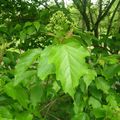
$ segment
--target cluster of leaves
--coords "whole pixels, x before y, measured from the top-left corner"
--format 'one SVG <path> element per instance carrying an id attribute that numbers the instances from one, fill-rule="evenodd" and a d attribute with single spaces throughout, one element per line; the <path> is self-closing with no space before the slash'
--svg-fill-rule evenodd
<path id="1" fill-rule="evenodd" d="M 120 116 L 120 58 L 119 51 L 120 35 L 119 33 L 111 37 L 104 36 L 100 36 L 100 40 L 91 35 L 87 32 L 82 32 L 77 28 L 69 21 L 63 12 L 57 11 L 51 18 L 49 24 L 42 26 L 39 21 L 27 22 L 23 24 L 18 24 L 11 27 L 12 31 L 2 31 L 2 39 L 8 39 L 8 35 L 5 33 L 9 33 L 11 43 L 1 42 L 0 51 L 0 119 L 3 120 L 119 120 Z"/>

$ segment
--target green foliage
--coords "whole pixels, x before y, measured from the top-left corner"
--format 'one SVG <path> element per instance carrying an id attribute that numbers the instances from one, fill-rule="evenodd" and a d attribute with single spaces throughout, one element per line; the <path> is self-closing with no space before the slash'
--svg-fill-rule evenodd
<path id="1" fill-rule="evenodd" d="M 81 77 L 86 74 L 87 69 L 87 65 L 85 64 L 85 60 L 84 58 L 88 55 L 89 55 L 87 51 L 82 47 L 81 46 L 79 47 L 73 43 L 72 45 L 70 44 L 59 45 L 55 46 L 51 46 L 43 51 L 43 56 L 47 56 L 48 60 L 48 64 L 49 72 L 47 68 L 45 72 L 45 73 L 48 72 L 52 73 L 52 67 L 51 69 L 50 64 L 53 64 L 55 67 L 56 80 L 60 80 L 62 86 L 65 93 L 69 93 L 73 98 L 75 92 L 75 88 L 78 86 L 80 77 Z M 39 70 L 40 74 L 42 72 L 42 68 L 40 72 Z M 78 67 L 80 69 L 75 69 Z M 48 55 L 48 56 L 46 55 L 47 53 Z M 42 77 L 41 75 L 40 79 Z M 47 64 L 46 65 L 47 67 Z"/>
<path id="2" fill-rule="evenodd" d="M 8 0 L 4 1 L 0 1 L 1 8 L 0 19 L 0 120 L 120 120 L 120 47 L 119 18 L 119 10 L 116 5 L 120 5 L 119 0 L 113 1 L 115 0 L 100 2 L 100 1 L 94 4 L 89 1 L 83 1 L 73 0 L 72 5 L 66 5 L 63 1 L 59 2 L 55 0 L 55 3 L 51 2 L 48 0 L 40 0 L 23 1 Z M 115 18 L 112 21 L 112 16 Z M 116 14 L 113 16 L 114 11 Z"/>
<path id="3" fill-rule="evenodd" d="M 38 55 L 39 57 L 40 53 L 41 50 L 37 49 L 33 49 L 35 50 L 30 50 L 28 51 L 24 54 L 23 55 L 18 63 L 16 67 L 16 72 L 15 70 L 16 75 L 15 73 L 15 79 L 16 79 L 14 84 L 16 85 L 20 82 L 23 80 L 21 79 L 25 80 L 22 78 L 20 77 L 24 74 L 22 73 L 25 73 L 29 66 L 34 62 Z"/>
<path id="4" fill-rule="evenodd" d="M 28 100 L 28 95 L 25 90 L 22 86 L 18 86 L 14 87 L 13 84 L 14 83 L 8 83 L 5 87 L 5 92 L 6 92 L 8 96 L 12 97 L 14 100 L 18 100 L 18 101 L 23 107 L 27 108 Z"/>

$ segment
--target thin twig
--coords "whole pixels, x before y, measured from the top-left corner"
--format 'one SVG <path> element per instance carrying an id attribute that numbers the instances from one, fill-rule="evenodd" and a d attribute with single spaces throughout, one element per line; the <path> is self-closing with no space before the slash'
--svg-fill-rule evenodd
<path id="1" fill-rule="evenodd" d="M 103 19 L 107 14 L 116 0 L 112 0 L 107 8 L 103 14 L 98 18 L 91 31 L 95 30 L 95 29 L 97 26 L 101 21 L 102 19 L 103 21 Z"/>
<path id="2" fill-rule="evenodd" d="M 55 99 L 55 100 L 50 103 L 52 104 L 49 104 L 49 106 L 45 114 L 44 118 L 46 118 L 47 115 L 49 111 L 52 106 L 56 101 L 58 99 Z"/>
<path id="3" fill-rule="evenodd" d="M 48 115 L 56 119 L 57 120 L 61 120 L 61 119 L 52 114 L 48 112 Z"/>

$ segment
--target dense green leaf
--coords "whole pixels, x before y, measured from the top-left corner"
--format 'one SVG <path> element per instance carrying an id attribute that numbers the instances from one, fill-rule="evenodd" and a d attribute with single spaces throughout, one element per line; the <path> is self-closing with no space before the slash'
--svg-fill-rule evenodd
<path id="1" fill-rule="evenodd" d="M 22 41 L 23 43 L 26 38 L 26 32 L 22 31 L 20 33 L 20 38 Z"/>
<path id="2" fill-rule="evenodd" d="M 95 82 L 98 89 L 102 90 L 104 93 L 108 94 L 110 87 L 106 80 L 104 78 L 100 77 L 98 77 Z"/>
<path id="3" fill-rule="evenodd" d="M 110 95 L 108 96 L 107 96 L 106 100 L 108 103 L 110 105 L 117 108 L 117 103 L 116 99 L 114 95 Z"/>
<path id="4" fill-rule="evenodd" d="M 101 58 L 106 62 L 107 62 L 111 64 L 114 64 L 119 63 L 120 55 L 113 54 L 113 55 L 108 56 Z"/>
<path id="5" fill-rule="evenodd" d="M 19 82 L 20 80 L 23 84 L 25 86 L 29 84 L 34 81 L 34 77 L 37 75 L 37 71 L 35 70 L 29 70 L 24 72 L 24 76 L 23 77 L 19 77 Z"/>
<path id="6" fill-rule="evenodd" d="M 53 84 L 53 88 L 57 93 L 60 89 L 60 87 L 56 81 L 55 80 Z"/>
<path id="7" fill-rule="evenodd" d="M 37 31 L 38 31 L 40 27 L 40 23 L 36 21 L 36 22 L 33 23 Z"/>
<path id="8" fill-rule="evenodd" d="M 120 16 L 120 0 L 53 0 L 0 0 L 0 120 L 120 120 L 120 22 L 119 24 Z"/>
<path id="9" fill-rule="evenodd" d="M 101 105 L 100 101 L 99 101 L 93 97 L 90 97 L 89 100 L 89 105 L 92 105 L 93 108 L 97 108 L 101 107 Z"/>
<path id="10" fill-rule="evenodd" d="M 26 22 L 24 26 L 24 28 L 31 26 L 33 24 L 30 22 Z"/>
<path id="11" fill-rule="evenodd" d="M 111 78 L 112 77 L 120 71 L 120 64 L 112 64 L 114 65 L 106 66 L 104 67 L 103 74 L 106 78 Z"/>
<path id="12" fill-rule="evenodd" d="M 28 35 L 32 35 L 36 33 L 35 28 L 32 26 L 31 26 L 27 28 L 26 32 Z"/>
<path id="13" fill-rule="evenodd" d="M 85 57 L 89 55 L 87 50 L 86 50 L 82 47 L 76 48 L 76 45 L 75 47 L 68 44 L 64 44 L 66 45 L 53 46 L 49 49 L 52 49 L 48 51 L 49 53 L 49 57 L 48 55 L 49 59 L 48 57 L 49 62 L 54 64 L 56 68 L 56 77 L 58 81 L 59 79 L 61 83 L 64 91 L 68 93 L 73 97 L 75 92 L 75 88 L 78 86 L 80 77 L 81 77 L 86 73 L 87 67 L 86 63 L 85 62 Z"/>
<path id="14" fill-rule="evenodd" d="M 1 105 L 0 110 L 0 117 L 4 118 L 0 120 L 6 119 L 7 120 L 8 120 L 12 119 L 12 115 L 8 109 L 9 108 L 3 107 Z"/>
<path id="15" fill-rule="evenodd" d="M 72 120 L 90 120 L 88 115 L 86 114 L 88 113 L 78 113 L 80 114 L 76 115 L 75 116 Z"/>
<path id="16" fill-rule="evenodd" d="M 25 112 L 23 113 L 17 114 L 15 120 L 33 120 L 33 115 L 29 113 Z"/>
<path id="17" fill-rule="evenodd" d="M 75 114 L 78 114 L 83 111 L 83 110 L 85 106 L 85 101 L 83 99 L 83 95 L 82 92 L 81 94 L 79 90 L 75 95 L 74 102 L 74 110 Z"/>
<path id="18" fill-rule="evenodd" d="M 93 114 L 94 114 L 96 118 L 104 118 L 106 114 L 105 110 L 102 108 L 96 108 L 94 109 L 93 110 Z"/>
<path id="19" fill-rule="evenodd" d="M 9 96 L 13 98 L 14 99 L 16 99 L 16 92 L 13 87 L 13 83 L 8 83 L 5 87 L 5 91 L 8 95 Z"/>
<path id="20" fill-rule="evenodd" d="M 86 75 L 83 77 L 85 78 L 83 78 L 87 88 L 88 88 L 88 87 L 92 81 L 93 80 L 94 80 L 96 76 L 97 76 L 95 71 L 93 70 L 89 70 L 87 71 L 86 69 Z"/>
<path id="21" fill-rule="evenodd" d="M 44 90 L 42 85 L 37 85 L 32 87 L 30 93 L 31 91 L 31 93 L 30 97 L 31 101 L 32 104 L 35 108 L 38 102 L 39 103 L 43 100 L 41 99 L 45 97 L 44 96 L 43 91 L 44 93 L 43 89 Z"/>
<path id="22" fill-rule="evenodd" d="M 38 69 L 38 73 L 37 73 L 39 78 L 42 80 L 44 80 L 49 74 L 53 74 L 55 70 L 54 65 L 49 63 L 48 64 L 48 59 L 47 58 L 43 56 L 42 58 L 42 55 L 40 61 L 39 59 Z"/>
<path id="23" fill-rule="evenodd" d="M 24 73 L 29 67 L 36 59 L 39 55 L 40 57 L 41 50 L 39 49 L 32 49 L 34 50 L 30 50 L 25 53 L 22 55 L 20 61 L 19 59 L 17 66 L 16 64 L 15 73 L 15 78 L 14 85 L 16 85 L 20 82 L 22 82 L 20 81 L 24 79 L 21 79 L 21 76 L 24 76 Z"/>
<path id="24" fill-rule="evenodd" d="M 19 85 L 14 87 L 12 82 L 10 83 L 9 83 L 6 85 L 4 89 L 5 91 L 8 95 L 9 96 L 13 98 L 13 99 L 18 101 L 23 107 L 27 108 L 28 103 L 29 101 L 27 92 L 24 88 Z"/>
<path id="25" fill-rule="evenodd" d="M 90 86 L 89 90 L 91 95 L 96 98 L 96 99 L 101 100 L 102 96 L 102 91 L 96 88 L 95 84 L 94 84 Z"/>

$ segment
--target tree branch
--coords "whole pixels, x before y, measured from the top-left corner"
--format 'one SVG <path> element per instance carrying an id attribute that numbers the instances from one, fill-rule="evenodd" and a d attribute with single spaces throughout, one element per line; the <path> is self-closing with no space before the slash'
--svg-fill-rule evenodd
<path id="1" fill-rule="evenodd" d="M 60 8 L 59 3 L 57 1 L 59 0 L 54 0 L 55 4 Z"/>
<path id="2" fill-rule="evenodd" d="M 87 31 L 90 31 L 90 23 L 89 18 L 86 12 L 87 2 L 87 0 L 81 0 L 83 1 L 79 0 L 73 0 L 74 3 L 82 16 L 87 28 Z M 80 4 L 81 2 L 81 6 Z"/>
<path id="3" fill-rule="evenodd" d="M 62 7 L 65 8 L 65 2 L 66 1 L 62 0 Z"/>
<path id="4" fill-rule="evenodd" d="M 101 17 L 102 13 L 102 0 L 99 0 L 99 12 L 98 19 Z"/>
<path id="5" fill-rule="evenodd" d="M 113 13 L 109 23 L 107 31 L 107 34 L 108 36 L 112 25 L 112 22 L 114 18 L 118 8 L 120 4 L 120 1 L 119 1 Z"/>
<path id="6" fill-rule="evenodd" d="M 89 12 L 90 20 L 92 24 L 93 27 L 94 23 L 93 16 L 92 15 L 90 5 L 89 7 Z"/>
<path id="7" fill-rule="evenodd" d="M 108 6 L 105 11 L 101 16 L 101 17 L 98 18 L 93 28 L 92 27 L 92 31 L 96 28 L 101 21 L 107 14 L 111 8 L 113 4 L 116 0 L 112 0 Z"/>

